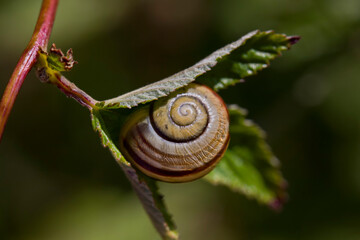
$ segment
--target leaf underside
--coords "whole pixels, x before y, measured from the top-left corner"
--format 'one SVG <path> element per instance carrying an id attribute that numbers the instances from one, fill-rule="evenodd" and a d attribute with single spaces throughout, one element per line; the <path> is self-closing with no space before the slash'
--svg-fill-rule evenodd
<path id="1" fill-rule="evenodd" d="M 203 84 L 208 85 L 218 91 L 219 90 L 235 84 L 244 78 L 255 74 L 262 69 L 268 67 L 271 60 L 280 55 L 282 51 L 289 49 L 291 45 L 297 41 L 299 37 L 289 37 L 283 34 L 277 34 L 272 31 L 261 32 L 257 30 L 247 34 L 238 40 L 216 51 L 193 66 L 162 80 L 125 94 L 115 98 L 99 102 L 97 106 L 104 109 L 131 108 L 157 99 L 168 95 L 172 92 L 187 85 L 193 81 L 197 81 Z"/>
<path id="2" fill-rule="evenodd" d="M 124 158 L 117 147 L 119 129 L 118 128 L 125 119 L 124 115 L 113 112 L 101 110 L 93 110 L 91 114 L 93 129 L 98 132 L 103 146 L 108 147 L 117 162 L 123 170 L 132 185 L 144 208 L 150 217 L 155 227 L 162 237 L 164 239 L 173 240 L 178 239 L 178 234 L 174 223 L 170 215 L 167 210 L 162 196 L 158 191 L 157 182 L 136 171 Z"/>
<path id="3" fill-rule="evenodd" d="M 253 31 L 236 41 L 216 51 L 193 66 L 167 78 L 115 98 L 98 102 L 92 112 L 92 122 L 94 130 L 98 132 L 104 147 L 108 147 L 114 157 L 126 174 L 154 225 L 163 239 L 179 239 L 170 215 L 167 210 L 161 194 L 158 191 L 156 181 L 136 171 L 122 155 L 117 146 L 120 131 L 126 117 L 136 109 L 138 105 L 147 103 L 168 95 L 176 90 L 185 86 L 194 81 L 210 86 L 217 91 L 237 83 L 244 78 L 255 74 L 262 69 L 267 67 L 272 59 L 280 55 L 282 51 L 286 50 L 300 38 L 296 37 L 289 37 L 283 34 L 277 34 L 272 31 L 263 32 Z M 284 190 L 285 182 L 278 168 L 278 162 L 264 141 L 264 135 L 259 127 L 245 120 L 243 111 L 236 108 L 230 110 L 231 118 L 231 143 L 224 157 L 217 166 L 206 178 L 210 182 L 227 186 L 259 201 L 274 207 L 280 206 L 286 195 Z"/>

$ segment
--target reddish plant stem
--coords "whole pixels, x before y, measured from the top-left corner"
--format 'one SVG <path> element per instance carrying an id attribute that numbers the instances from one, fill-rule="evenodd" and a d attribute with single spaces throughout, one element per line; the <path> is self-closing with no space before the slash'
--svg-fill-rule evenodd
<path id="1" fill-rule="evenodd" d="M 53 82 L 65 95 L 72 98 L 82 105 L 86 107 L 90 110 L 97 107 L 94 105 L 98 102 L 82 90 L 78 88 L 75 84 L 66 79 L 65 77 L 60 74 L 56 74 L 56 77 L 57 81 Z"/>
<path id="2" fill-rule="evenodd" d="M 19 60 L 7 85 L 0 103 L 0 142 L 2 137 L 5 126 L 15 100 L 25 78 L 35 63 L 37 58 L 39 48 L 43 48 L 46 49 L 51 32 L 55 16 L 58 3 L 58 0 L 43 0 L 42 5 L 38 19 L 31 39 L 28 45 L 21 56 Z"/>

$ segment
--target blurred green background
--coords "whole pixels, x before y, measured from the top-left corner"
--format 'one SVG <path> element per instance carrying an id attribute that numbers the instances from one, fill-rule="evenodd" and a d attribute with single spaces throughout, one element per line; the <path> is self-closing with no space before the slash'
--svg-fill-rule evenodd
<path id="1" fill-rule="evenodd" d="M 300 35 L 303 39 L 281 58 L 273 62 L 270 68 L 236 86 L 221 92 L 227 103 L 236 103 L 249 110 L 249 116 L 267 131 L 269 143 L 282 163 L 282 171 L 289 183 L 289 201 L 281 212 L 275 212 L 223 187 L 214 187 L 201 180 L 184 184 L 159 184 L 181 233 L 181 239 L 191 240 L 206 239 L 253 239 L 257 240 L 308 239 L 345 240 L 360 239 L 360 24 L 360 0 L 254 0 L 250 1 L 238 0 L 146 0 L 60 0 L 51 41 L 64 50 L 72 47 L 79 64 L 66 76 L 96 99 L 100 100 L 113 97 L 168 76 L 193 64 L 215 50 L 255 29 L 267 30 L 271 29 L 291 35 Z M 91 127 L 88 111 L 61 93 L 53 86 L 39 83 L 32 71 L 27 78 L 16 101 L 0 146 L 0 239 L 27 240 L 54 240 L 73 239 L 82 240 L 155 239 L 159 238 L 126 179 L 107 149 L 102 148 L 98 137 Z M 41 0 L 1 0 L 0 5 L 0 89 L 2 93 L 18 59 L 31 36 L 41 4 Z"/>

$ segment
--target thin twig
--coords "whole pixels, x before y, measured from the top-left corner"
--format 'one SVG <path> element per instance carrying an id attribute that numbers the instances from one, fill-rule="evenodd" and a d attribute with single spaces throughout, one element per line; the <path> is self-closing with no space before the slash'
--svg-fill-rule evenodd
<path id="1" fill-rule="evenodd" d="M 0 104 L 0 142 L 2 137 L 5 126 L 15 100 L 25 78 L 35 63 L 37 58 L 39 48 L 46 49 L 51 32 L 55 16 L 58 3 L 58 0 L 43 0 L 42 5 L 38 19 L 31 39 L 28 45 L 21 56 L 18 63 L 15 68 L 2 97 Z"/>
<path id="2" fill-rule="evenodd" d="M 56 75 L 57 81 L 52 84 L 54 84 L 67 96 L 72 98 L 82 105 L 86 107 L 90 110 L 94 108 L 96 108 L 96 103 L 98 102 L 85 92 L 79 88 L 73 83 L 68 80 L 63 76 L 59 74 Z"/>

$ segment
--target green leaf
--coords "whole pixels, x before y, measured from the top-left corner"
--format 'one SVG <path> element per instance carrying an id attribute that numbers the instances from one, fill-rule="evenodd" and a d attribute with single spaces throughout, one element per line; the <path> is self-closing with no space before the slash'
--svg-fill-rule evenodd
<path id="1" fill-rule="evenodd" d="M 274 208 L 280 208 L 287 197 L 285 189 L 286 187 L 286 182 L 279 169 L 280 164 L 265 141 L 265 133 L 256 125 L 252 122 L 245 119 L 246 111 L 235 105 L 229 106 L 230 122 L 230 134 L 231 138 L 229 147 L 222 159 L 212 172 L 205 177 L 206 180 L 214 184 L 224 185 L 234 190 L 242 193 L 251 198 L 255 198 L 260 202 L 268 205 Z"/>
<path id="2" fill-rule="evenodd" d="M 184 87 L 194 81 L 210 86 L 217 91 L 239 82 L 244 78 L 252 75 L 269 65 L 269 62 L 297 41 L 299 37 L 288 37 L 282 34 L 276 34 L 271 31 L 265 32 L 253 31 L 234 42 L 216 51 L 193 66 L 158 82 L 154 83 L 112 99 L 98 102 L 92 112 L 92 122 L 94 130 L 99 133 L 103 146 L 108 148 L 129 179 L 156 228 L 164 239 L 178 239 L 174 224 L 167 210 L 154 180 L 136 171 L 122 155 L 117 146 L 120 130 L 127 116 L 131 114 L 139 104 L 144 104 L 166 96 L 178 89 Z M 226 185 L 237 191 L 241 191 L 248 196 L 253 197 L 264 203 L 274 206 L 280 205 L 285 195 L 284 187 L 285 181 L 282 177 L 277 165 L 277 161 L 264 141 L 262 131 L 249 121 L 244 120 L 244 114 L 239 108 L 229 109 L 232 119 L 231 134 L 231 144 L 223 159 L 207 178 L 210 182 Z"/>
<path id="3" fill-rule="evenodd" d="M 136 193 L 149 216 L 158 232 L 159 232 L 163 239 L 170 240 L 174 240 L 178 239 L 178 234 L 174 223 L 166 208 L 163 197 L 158 191 L 156 181 L 146 176 L 132 168 L 130 163 L 126 161 L 117 147 L 118 137 L 120 130 L 120 128 L 126 117 L 129 113 L 120 112 L 105 110 L 97 110 L 93 109 L 91 113 L 92 123 L 94 130 L 99 133 L 103 146 L 108 148 L 124 172 L 131 183 Z"/>
<path id="4" fill-rule="evenodd" d="M 268 66 L 271 60 L 280 55 L 281 51 L 289 49 L 292 44 L 296 43 L 299 37 L 291 37 L 281 34 L 277 34 L 272 31 L 263 32 L 257 31 L 252 31 L 238 40 L 216 51 L 193 66 L 169 77 L 131 92 L 115 98 L 99 102 L 97 106 L 104 109 L 131 108 L 157 99 L 168 95 L 175 90 L 185 86 L 194 81 L 196 81 L 210 86 L 216 90 L 219 90 L 239 82 L 241 79 L 255 74 L 262 69 Z"/>
<path id="5" fill-rule="evenodd" d="M 216 91 L 218 91 L 222 89 L 229 87 L 227 86 L 232 86 L 242 81 L 238 79 L 225 78 L 221 78 L 217 83 L 213 85 L 213 89 Z"/>
<path id="6" fill-rule="evenodd" d="M 233 47 L 229 54 L 222 55 L 217 60 L 218 62 L 211 70 L 200 76 L 195 80 L 201 83 L 208 85 L 217 91 L 232 85 L 247 77 L 257 74 L 261 70 L 269 66 L 271 60 L 281 55 L 281 52 L 287 50 L 300 39 L 298 36 L 287 36 L 283 34 L 278 34 L 271 31 L 262 32 L 256 31 L 249 37 L 244 39 L 245 40 L 238 45 L 238 41 L 227 46 L 228 48 Z"/>

